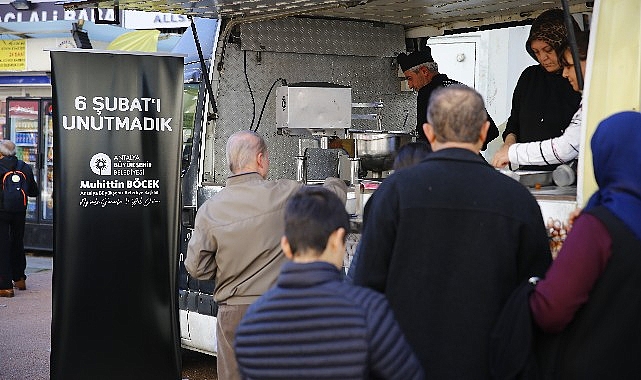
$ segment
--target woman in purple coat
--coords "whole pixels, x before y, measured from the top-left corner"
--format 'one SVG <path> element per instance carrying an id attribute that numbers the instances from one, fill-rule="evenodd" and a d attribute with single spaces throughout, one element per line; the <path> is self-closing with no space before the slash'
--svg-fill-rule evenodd
<path id="1" fill-rule="evenodd" d="M 530 306 L 535 323 L 546 333 L 558 334 L 558 351 L 544 353 L 545 357 L 551 358 L 552 368 L 546 368 L 553 378 L 570 379 L 639 378 L 641 374 L 641 273 L 641 177 L 638 172 L 641 165 L 641 113 L 626 111 L 610 116 L 601 122 L 591 140 L 595 178 L 599 187 L 575 222 L 556 260 L 530 296 Z"/>

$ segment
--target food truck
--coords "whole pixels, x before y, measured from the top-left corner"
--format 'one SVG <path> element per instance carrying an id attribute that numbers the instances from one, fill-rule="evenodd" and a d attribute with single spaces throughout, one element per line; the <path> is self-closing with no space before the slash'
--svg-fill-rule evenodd
<path id="1" fill-rule="evenodd" d="M 351 185 L 347 208 L 353 215 L 354 229 L 349 237 L 346 267 L 360 237 L 358 228 L 364 202 L 389 173 L 396 149 L 414 138 L 416 95 L 409 91 L 396 61 L 397 54 L 430 46 L 442 72 L 475 88 L 484 96 L 488 112 L 500 126 L 508 118 L 512 91 L 522 68 L 536 63 L 523 57 L 528 26 L 537 15 L 550 8 L 564 8 L 591 36 L 583 96 L 582 141 L 574 185 L 557 186 L 549 180 L 551 173 L 521 173 L 515 177 L 526 185 L 539 202 L 544 220 L 549 224 L 552 248 L 559 249 L 570 212 L 583 205 L 596 188 L 592 170 L 589 140 L 599 121 L 620 110 L 639 110 L 641 94 L 641 4 L 636 0 L 559 1 L 541 0 L 512 0 L 499 2 L 487 0 L 441 1 L 401 0 L 249 1 L 135 0 L 66 1 L 65 8 L 73 9 L 98 7 L 156 11 L 219 19 L 212 61 L 206 64 L 199 82 L 184 93 L 196 99 L 183 156 L 182 243 L 176 258 L 182 263 L 198 206 L 222 188 L 229 173 L 225 159 L 226 138 L 238 130 L 254 130 L 265 138 L 271 155 L 270 178 L 290 178 L 311 184 L 330 175 L 341 177 Z M 179 277 L 181 344 L 186 348 L 216 355 L 214 283 L 192 279 L 183 270 Z M 466 65 L 459 75 L 471 75 L 464 80 L 447 70 L 459 64 Z M 490 147 L 483 155 L 490 161 L 493 152 Z"/>

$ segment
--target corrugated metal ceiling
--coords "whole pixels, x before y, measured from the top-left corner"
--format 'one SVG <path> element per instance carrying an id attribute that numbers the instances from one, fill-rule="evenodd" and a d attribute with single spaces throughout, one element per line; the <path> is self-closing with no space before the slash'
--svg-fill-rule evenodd
<path id="1" fill-rule="evenodd" d="M 472 27 L 502 22 L 519 21 L 533 16 L 548 8 L 561 7 L 560 1 L 546 0 L 371 0 L 354 1 L 340 0 L 311 1 L 306 0 L 159 0 L 77 0 L 65 2 L 65 7 L 74 9 L 91 7 L 110 8 L 118 5 L 122 9 L 127 9 L 182 14 L 212 18 L 240 19 L 271 18 L 293 15 L 301 15 L 362 20 L 403 25 L 408 29 L 425 26 L 440 29 L 451 27 Z M 568 0 L 574 13 L 589 10 L 585 1 Z"/>

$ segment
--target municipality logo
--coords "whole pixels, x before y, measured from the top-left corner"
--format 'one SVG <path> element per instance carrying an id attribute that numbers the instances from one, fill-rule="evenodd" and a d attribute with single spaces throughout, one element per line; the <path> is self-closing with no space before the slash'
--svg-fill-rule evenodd
<path id="1" fill-rule="evenodd" d="M 97 153 L 91 158 L 90 163 L 90 167 L 94 174 L 105 176 L 111 175 L 112 169 L 111 158 L 107 155 L 103 153 Z"/>

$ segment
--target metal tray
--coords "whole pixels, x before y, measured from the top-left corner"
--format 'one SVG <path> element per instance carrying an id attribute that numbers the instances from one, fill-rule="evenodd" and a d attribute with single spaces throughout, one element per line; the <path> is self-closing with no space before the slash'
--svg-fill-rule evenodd
<path id="1" fill-rule="evenodd" d="M 518 181 L 522 184 L 527 187 L 537 187 L 537 185 L 543 187 L 552 185 L 553 183 L 552 171 L 540 171 L 518 170 L 512 172 L 518 175 Z"/>

